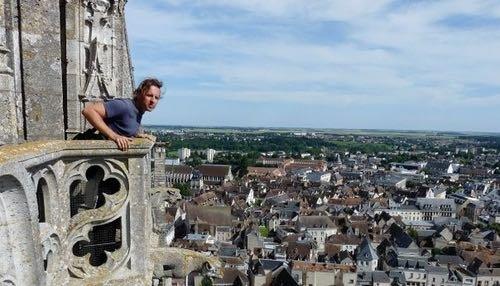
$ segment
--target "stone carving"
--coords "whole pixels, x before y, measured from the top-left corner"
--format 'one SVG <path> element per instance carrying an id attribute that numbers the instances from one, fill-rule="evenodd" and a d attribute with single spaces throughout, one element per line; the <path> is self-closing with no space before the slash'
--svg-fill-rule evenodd
<path id="1" fill-rule="evenodd" d="M 160 187 L 156 187 L 151 189 L 150 194 L 150 202 L 153 208 L 163 208 L 169 207 L 174 205 L 182 199 L 182 195 L 180 194 L 180 190 L 175 188 Z"/>
<path id="2" fill-rule="evenodd" d="M 82 100 L 90 100 L 93 98 L 98 98 L 105 99 L 114 97 L 116 93 L 114 79 L 114 28 L 114 18 L 119 9 L 114 0 L 84 0 L 82 3 L 85 12 L 84 21 L 85 25 L 83 39 L 83 47 L 84 63 L 83 72 L 85 75 L 85 82 L 82 90 L 80 94 Z"/>
<path id="3" fill-rule="evenodd" d="M 4 4 L 1 0 L 0 7 L 0 61 L 0 74 L 9 74 L 9 75 L 13 73 L 12 69 L 8 66 L 8 56 L 11 52 L 6 45 L 7 44 L 6 37 L 6 29 L 4 28 L 6 23 L 4 18 L 5 12 L 5 2 Z"/>
<path id="4" fill-rule="evenodd" d="M 205 270 L 212 276 L 221 276 L 222 263 L 218 258 L 205 255 L 191 250 L 171 247 L 169 248 L 155 248 L 151 254 L 151 258 L 155 268 L 154 273 L 159 278 L 164 275 L 169 277 L 180 278 L 185 277 L 194 271 L 201 271 Z M 168 268 L 171 268 L 170 273 L 163 273 L 162 269 L 164 265 L 169 266 Z"/>
<path id="5" fill-rule="evenodd" d="M 0 74 L 9 74 L 9 75 L 13 73 L 12 69 L 8 66 L 7 61 L 8 63 L 8 56 L 10 52 L 10 50 L 2 43 L 0 43 Z"/>
<path id="6" fill-rule="evenodd" d="M 50 224 L 46 223 L 40 223 L 40 239 L 42 246 L 42 256 L 45 262 L 45 270 L 50 273 L 54 273 L 55 266 L 60 257 L 61 248 L 61 244 L 60 239 L 54 228 Z"/>
<path id="7" fill-rule="evenodd" d="M 24 191 L 25 189 L 21 182 L 15 176 L 9 175 L 0 176 L 0 258 L 0 281 L 6 285 L 33 285 L 38 284 L 39 279 L 37 275 L 34 256 L 30 256 L 25 254 L 35 251 L 35 247 L 28 206 L 28 199 Z M 23 264 L 19 263 L 23 260 Z"/>
<path id="8" fill-rule="evenodd" d="M 82 160 L 69 164 L 66 185 L 70 191 L 70 201 L 72 212 L 67 239 L 68 245 L 72 250 L 71 262 L 68 268 L 73 277 L 84 279 L 108 276 L 126 263 L 129 253 L 127 233 L 122 226 L 126 225 L 125 216 L 128 194 L 128 177 L 125 165 L 120 161 L 108 159 L 109 160 Z M 100 247 L 104 244 L 110 247 Z M 74 208 L 75 204 L 81 205 Z"/>

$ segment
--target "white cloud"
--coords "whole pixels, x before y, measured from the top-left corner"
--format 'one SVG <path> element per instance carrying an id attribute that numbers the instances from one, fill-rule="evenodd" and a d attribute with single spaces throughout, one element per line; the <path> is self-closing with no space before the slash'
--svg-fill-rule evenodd
<path id="1" fill-rule="evenodd" d="M 192 97 L 202 96 L 252 102 L 269 102 L 290 101 L 300 103 L 321 102 L 325 104 L 340 104 L 344 106 L 411 104 L 424 108 L 429 106 L 484 107 L 500 106 L 499 94 L 490 91 L 489 97 L 479 97 L 471 92 L 482 93 L 481 86 L 492 88 L 500 85 L 500 30 L 492 26 L 458 27 L 447 26 L 442 22 L 450 17 L 470 16 L 482 19 L 500 19 L 500 1 L 443 0 L 439 1 L 391 1 L 387 0 L 315 1 L 283 0 L 270 1 L 218 0 L 193 1 L 177 0 L 155 1 L 157 2 L 133 1 L 128 4 L 128 27 L 133 50 L 142 56 L 134 59 L 138 74 L 153 74 L 189 83 L 170 89 L 177 95 Z M 342 28 L 329 34 L 329 30 L 319 30 L 313 35 L 305 34 L 311 24 L 338 25 L 327 21 L 342 21 Z M 223 9 L 235 9 L 241 12 L 234 16 Z M 153 61 L 148 55 L 152 51 L 157 57 Z M 149 7 L 154 2 L 158 7 Z"/>

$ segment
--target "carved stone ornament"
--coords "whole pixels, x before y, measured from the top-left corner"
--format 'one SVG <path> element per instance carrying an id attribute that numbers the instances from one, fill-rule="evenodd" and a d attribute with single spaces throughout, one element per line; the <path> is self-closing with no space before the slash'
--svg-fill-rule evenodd
<path id="1" fill-rule="evenodd" d="M 127 223 L 125 215 L 128 203 L 128 175 L 126 167 L 121 161 L 110 160 L 81 160 L 68 164 L 65 181 L 66 187 L 70 192 L 70 203 L 74 205 L 74 200 L 80 195 L 74 186 L 84 186 L 79 190 L 86 192 L 87 199 L 82 203 L 86 204 L 86 208 L 80 209 L 72 215 L 68 229 L 67 244 L 72 250 L 70 264 L 68 268 L 73 277 L 84 279 L 92 279 L 108 277 L 115 271 L 125 265 L 129 256 L 129 248 L 126 227 Z M 92 232 L 98 232 L 97 229 L 106 230 L 107 225 L 114 225 L 119 227 L 115 230 L 110 226 L 112 236 L 107 236 L 119 240 L 119 247 L 111 251 L 99 248 L 103 243 L 96 240 L 100 238 L 90 237 Z M 91 189 L 93 187 L 101 188 L 111 185 L 105 182 L 113 182 L 114 190 L 112 194 Z M 91 256 L 100 255 L 102 263 L 97 266 L 91 262 L 97 260 Z M 93 178 L 90 170 L 99 170 L 102 174 Z M 89 197 L 95 204 L 88 204 L 89 193 L 95 195 Z M 80 253 L 82 255 L 75 255 L 75 249 Z M 100 199 L 102 203 L 98 204 Z"/>
<path id="2" fill-rule="evenodd" d="M 80 94 L 83 100 L 89 100 L 93 98 L 109 99 L 115 96 L 114 69 L 114 19 L 118 12 L 118 6 L 114 0 L 84 0 L 81 5 L 84 10 L 84 15 L 83 19 L 84 25 L 84 31 L 82 47 L 82 53 L 84 56 L 84 64 L 82 71 L 85 77 L 83 88 Z"/>
<path id="3" fill-rule="evenodd" d="M 9 53 L 11 52 L 7 47 L 2 44 L 0 44 L 0 74 L 13 74 L 13 70 L 7 65 L 8 57 Z"/>

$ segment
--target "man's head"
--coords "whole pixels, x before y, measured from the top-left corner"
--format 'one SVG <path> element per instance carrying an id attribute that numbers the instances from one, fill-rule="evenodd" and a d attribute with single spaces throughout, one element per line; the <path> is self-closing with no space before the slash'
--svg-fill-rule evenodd
<path id="1" fill-rule="evenodd" d="M 153 78 L 149 78 L 144 80 L 143 80 L 135 90 L 134 93 L 134 100 L 136 105 L 141 112 L 152 111 L 156 106 L 160 98 L 161 94 L 161 90 L 163 83 L 157 79 Z"/>

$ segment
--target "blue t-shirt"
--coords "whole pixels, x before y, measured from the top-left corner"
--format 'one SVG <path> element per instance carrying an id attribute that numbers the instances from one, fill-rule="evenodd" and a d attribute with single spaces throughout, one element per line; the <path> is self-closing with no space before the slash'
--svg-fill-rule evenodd
<path id="1" fill-rule="evenodd" d="M 132 137 L 136 136 L 139 130 L 142 118 L 143 113 L 138 110 L 134 103 L 132 99 L 115 99 L 110 101 L 104 102 L 104 106 L 106 113 L 106 117 L 105 121 L 110 128 L 117 133 L 123 136 Z"/>

